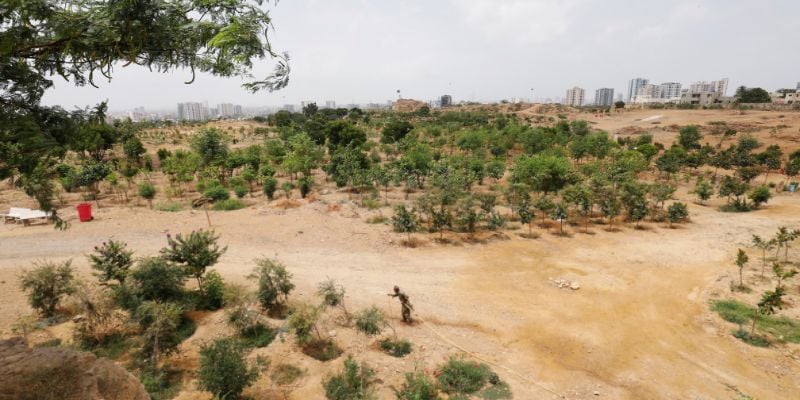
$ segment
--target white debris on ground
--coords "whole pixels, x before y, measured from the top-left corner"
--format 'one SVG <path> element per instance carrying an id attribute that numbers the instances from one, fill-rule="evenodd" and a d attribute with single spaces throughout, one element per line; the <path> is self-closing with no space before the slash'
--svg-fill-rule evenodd
<path id="1" fill-rule="evenodd" d="M 548 278 L 549 282 L 555 286 L 562 289 L 567 289 L 577 290 L 581 288 L 579 282 L 560 278 L 558 279 Z"/>

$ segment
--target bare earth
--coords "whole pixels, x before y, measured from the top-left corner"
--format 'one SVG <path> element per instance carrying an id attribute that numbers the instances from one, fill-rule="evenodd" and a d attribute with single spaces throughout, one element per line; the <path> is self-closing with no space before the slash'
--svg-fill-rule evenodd
<path id="1" fill-rule="evenodd" d="M 800 227 L 800 195 L 784 193 L 776 196 L 764 210 L 748 213 L 721 213 L 716 207 L 695 205 L 684 187 L 675 197 L 689 203 L 692 222 L 670 230 L 665 224 L 646 223 L 647 230 L 634 230 L 627 226 L 616 232 L 607 232 L 604 225 L 592 225 L 593 234 L 582 234 L 574 226 L 568 239 L 537 229 L 543 237 L 530 241 L 508 231 L 509 240 L 459 246 L 431 244 L 414 249 L 398 246 L 400 238 L 386 226 L 363 223 L 371 213 L 346 201 L 346 194 L 321 195 L 320 200 L 285 210 L 258 199 L 249 208 L 231 212 L 211 212 L 213 226 L 229 249 L 215 268 L 230 282 L 244 282 L 257 256 L 277 257 L 291 269 L 298 287 L 293 300 L 314 300 L 315 285 L 330 276 L 347 287 L 350 309 L 376 304 L 390 314 L 400 336 L 411 339 L 416 351 L 404 359 L 394 359 L 373 348 L 372 341 L 330 323 L 326 325 L 346 351 L 378 368 L 381 383 L 380 399 L 393 397 L 388 385 L 399 385 L 404 371 L 432 367 L 459 350 L 439 338 L 430 327 L 459 345 L 503 367 L 494 369 L 510 384 L 517 399 L 555 398 L 532 381 L 572 399 L 731 399 L 737 397 L 731 386 L 758 399 L 800 399 L 800 353 L 796 344 L 764 349 L 745 344 L 730 336 L 732 326 L 709 311 L 709 299 L 729 297 L 728 283 L 735 272 L 732 259 L 737 247 L 747 247 L 752 234 L 770 236 L 778 225 Z M 70 260 L 88 278 L 87 252 L 108 238 L 126 241 L 140 256 L 155 254 L 166 242 L 164 235 L 208 227 L 203 211 L 159 212 L 140 207 L 115 206 L 95 210 L 96 221 L 81 224 L 73 217 L 71 230 L 60 232 L 47 225 L 32 226 L 0 225 L 0 332 L 9 337 L 11 325 L 17 317 L 31 312 L 17 286 L 18 273 L 39 259 Z M 322 398 L 321 379 L 340 368 L 341 362 L 321 363 L 295 352 L 291 339 L 255 351 L 277 363 L 284 358 L 308 370 L 291 399 Z M 201 315 L 197 333 L 185 343 L 177 362 L 185 366 L 197 365 L 196 348 L 205 341 L 227 333 L 221 313 Z M 396 283 L 410 295 L 420 317 L 429 323 L 406 327 L 399 322 L 399 307 L 385 296 Z M 635 124 L 633 120 L 660 114 L 667 125 L 673 110 L 654 110 L 598 120 L 596 126 L 610 131 Z M 0 191 L 0 210 L 10 205 L 31 205 L 20 192 L 5 190 Z M 580 282 L 581 290 L 558 289 L 547 278 L 563 278 Z M 188 378 L 181 399 L 208 398 L 193 390 L 193 382 Z M 275 395 L 264 377 L 253 388 L 256 394 Z M 795 284 L 787 295 L 789 303 L 799 303 Z M 706 120 L 728 119 L 717 111 Z M 342 209 L 331 211 L 327 204 L 342 203 Z M 75 215 L 68 208 L 61 215 Z M 504 368 L 519 372 L 525 380 Z"/>

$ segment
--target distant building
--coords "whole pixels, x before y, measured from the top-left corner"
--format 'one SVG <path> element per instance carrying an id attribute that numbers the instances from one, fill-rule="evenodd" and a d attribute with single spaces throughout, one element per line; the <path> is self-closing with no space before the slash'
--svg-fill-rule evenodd
<path id="1" fill-rule="evenodd" d="M 585 90 L 577 86 L 567 90 L 565 99 L 564 104 L 571 106 L 578 107 L 582 106 L 584 101 L 585 95 Z"/>
<path id="2" fill-rule="evenodd" d="M 286 104 L 283 106 L 283 110 L 290 112 L 295 112 L 295 105 L 291 104 Z"/>
<path id="3" fill-rule="evenodd" d="M 614 88 L 601 88 L 596 90 L 595 95 L 595 105 L 601 107 L 608 107 L 612 105 L 614 101 Z"/>
<path id="4" fill-rule="evenodd" d="M 660 98 L 670 100 L 674 99 L 678 100 L 681 96 L 681 90 L 682 86 L 681 83 L 673 82 L 667 82 L 659 85 L 658 92 Z"/>
<path id="5" fill-rule="evenodd" d="M 650 80 L 643 78 L 635 78 L 629 81 L 627 96 L 626 98 L 628 102 L 632 101 L 637 94 L 640 87 L 648 84 Z"/>
<path id="6" fill-rule="evenodd" d="M 234 115 L 237 116 L 242 116 L 243 114 L 243 109 L 241 105 L 235 105 L 234 108 Z"/>
<path id="7" fill-rule="evenodd" d="M 444 107 L 448 107 L 452 106 L 452 96 L 450 95 L 444 95 L 440 97 L 439 105 L 444 108 Z"/>
<path id="8" fill-rule="evenodd" d="M 332 100 L 326 100 L 325 103 L 325 108 L 330 109 L 335 109 L 336 107 L 336 102 Z"/>
<path id="9" fill-rule="evenodd" d="M 713 91 L 706 91 L 696 92 L 691 90 L 683 90 L 679 103 L 706 106 L 716 104 L 726 104 L 730 102 L 730 98 L 723 96 L 721 92 Z"/>
<path id="10" fill-rule="evenodd" d="M 705 82 L 707 81 L 698 81 L 690 85 L 690 92 L 694 93 L 711 92 L 720 93 L 720 96 L 726 96 L 727 89 L 728 85 L 728 78 L 724 78 L 716 81 Z"/>
<path id="11" fill-rule="evenodd" d="M 235 114 L 235 107 L 233 104 L 229 103 L 222 103 L 218 105 L 218 116 L 223 118 L 228 117 L 233 117 Z"/>
<path id="12" fill-rule="evenodd" d="M 681 84 L 676 82 L 667 82 L 659 85 L 649 84 L 641 85 L 634 96 L 629 102 L 635 104 L 668 103 L 676 103 L 680 101 L 681 95 Z"/>
<path id="13" fill-rule="evenodd" d="M 184 103 L 178 103 L 178 112 L 177 114 L 178 120 L 191 121 L 201 121 L 209 119 L 209 112 L 208 108 L 205 104 L 201 103 L 193 102 L 188 102 Z"/>
<path id="14" fill-rule="evenodd" d="M 798 82 L 796 88 L 797 91 L 800 91 L 800 82 Z"/>

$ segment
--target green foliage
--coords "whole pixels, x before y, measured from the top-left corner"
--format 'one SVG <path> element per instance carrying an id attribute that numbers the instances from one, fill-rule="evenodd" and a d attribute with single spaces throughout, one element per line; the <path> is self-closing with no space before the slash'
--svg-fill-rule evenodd
<path id="1" fill-rule="evenodd" d="M 301 198 L 306 198 L 306 197 L 311 190 L 311 188 L 313 184 L 313 178 L 309 176 L 304 176 L 298 180 L 298 185 L 301 196 Z"/>
<path id="2" fill-rule="evenodd" d="M 123 284 L 133 264 L 133 251 L 127 250 L 127 244 L 120 241 L 109 240 L 108 242 L 103 242 L 101 246 L 94 246 L 95 253 L 88 256 L 91 267 L 96 271 L 94 274 L 102 284 L 109 284 L 110 281 L 115 281 L 119 284 Z"/>
<path id="3" fill-rule="evenodd" d="M 216 264 L 221 256 L 227 251 L 227 246 L 221 248 L 217 242 L 220 236 L 216 236 L 213 231 L 198 230 L 192 232 L 186 237 L 179 233 L 174 238 L 168 234 L 167 237 L 167 246 L 160 251 L 161 255 L 166 261 L 174 263 L 186 269 L 188 275 L 192 275 L 196 280 L 201 292 L 203 291 L 203 280 L 206 269 Z"/>
<path id="4" fill-rule="evenodd" d="M 800 343 L 800 320 L 782 316 L 760 315 L 757 309 L 736 300 L 721 300 L 711 302 L 712 310 L 718 313 L 725 320 L 740 325 L 744 325 L 752 322 L 755 317 L 756 321 L 756 327 L 762 332 L 768 333 L 775 338 L 781 338 L 781 340 L 792 343 Z"/>
<path id="5" fill-rule="evenodd" d="M 418 371 L 413 373 L 406 373 L 404 382 L 400 389 L 393 389 L 398 400 L 437 400 L 441 399 L 436 383 L 433 379 L 423 372 Z"/>
<path id="6" fill-rule="evenodd" d="M 168 400 L 174 398 L 180 392 L 181 386 L 181 381 L 164 369 L 150 366 L 148 366 L 139 371 L 139 378 L 152 400 Z"/>
<path id="7" fill-rule="evenodd" d="M 154 185 L 147 181 L 143 181 L 138 186 L 138 195 L 142 198 L 146 199 L 152 208 L 152 201 L 155 196 L 157 191 Z"/>
<path id="8" fill-rule="evenodd" d="M 699 130 L 699 127 L 695 125 L 689 125 L 681 128 L 679 132 L 678 143 L 685 149 L 689 150 L 694 149 L 698 149 L 701 147 L 700 142 L 702 135 Z"/>
<path id="9" fill-rule="evenodd" d="M 710 183 L 706 181 L 701 177 L 699 177 L 696 184 L 694 189 L 691 193 L 697 194 L 696 195 L 702 204 L 709 199 L 710 199 L 713 193 L 713 188 Z"/>
<path id="10" fill-rule="evenodd" d="M 283 386 L 292 384 L 298 380 L 304 374 L 303 370 L 293 365 L 289 364 L 277 364 L 273 369 L 270 378 L 275 384 Z"/>
<path id="11" fill-rule="evenodd" d="M 375 336 L 380 334 L 384 326 L 386 326 L 387 322 L 383 313 L 377 306 L 372 306 L 355 314 L 355 326 L 358 332 L 362 333 L 368 336 Z"/>
<path id="12" fill-rule="evenodd" d="M 670 224 L 684 220 L 688 217 L 688 207 L 686 203 L 678 202 L 674 202 L 668 207 L 667 214 L 667 219 L 669 220 Z"/>
<path id="13" fill-rule="evenodd" d="M 225 199 L 227 200 L 222 200 L 214 203 L 212 209 L 216 211 L 232 211 L 241 209 L 246 207 L 245 203 L 238 199 Z"/>
<path id="14" fill-rule="evenodd" d="M 770 96 L 768 92 L 761 88 L 749 88 L 742 86 L 737 89 L 735 96 L 737 103 L 769 103 L 772 101 Z"/>
<path id="15" fill-rule="evenodd" d="M 235 194 L 238 199 L 240 199 L 244 197 L 249 193 L 249 189 L 246 187 L 242 185 L 234 185 L 233 188 Z"/>
<path id="16" fill-rule="evenodd" d="M 268 346 L 275 338 L 276 332 L 265 325 L 261 323 L 257 323 L 257 324 L 249 326 L 240 331 L 239 332 L 239 339 L 241 344 L 246 348 L 262 348 Z"/>
<path id="17" fill-rule="evenodd" d="M 224 302 L 225 284 L 223 279 L 219 273 L 215 271 L 207 272 L 202 282 L 202 286 L 200 291 L 202 294 L 197 308 L 209 310 L 216 310 L 222 307 Z"/>
<path id="18" fill-rule="evenodd" d="M 442 391 L 450 395 L 461 394 L 470 394 L 475 393 L 482 389 L 489 381 L 494 374 L 487 365 L 465 360 L 464 358 L 456 357 L 450 357 L 446 363 L 438 368 L 438 380 Z"/>
<path id="19" fill-rule="evenodd" d="M 748 195 L 754 206 L 757 208 L 761 205 L 766 203 L 772 198 L 772 194 L 768 186 L 759 186 L 751 191 Z"/>
<path id="20" fill-rule="evenodd" d="M 732 335 L 737 338 L 753 346 L 760 347 L 769 347 L 770 343 L 767 339 L 761 336 L 747 331 L 742 329 L 738 329 L 733 331 Z"/>
<path id="21" fill-rule="evenodd" d="M 403 205 L 399 205 L 395 208 L 395 212 L 392 218 L 392 224 L 395 232 L 406 233 L 410 236 L 411 233 L 417 230 L 417 217 Z"/>
<path id="22" fill-rule="evenodd" d="M 383 339 L 379 343 L 381 350 L 394 357 L 398 357 L 399 358 L 411 353 L 412 349 L 412 344 L 410 341 L 403 339 Z"/>
<path id="23" fill-rule="evenodd" d="M 228 144 L 229 139 L 225 133 L 221 130 L 216 128 L 204 128 L 193 137 L 191 144 L 192 149 L 195 153 L 199 154 L 203 165 L 212 165 L 224 162 L 228 156 L 229 151 Z"/>
<path id="24" fill-rule="evenodd" d="M 229 191 L 221 185 L 213 185 L 206 188 L 203 193 L 204 197 L 211 199 L 213 201 L 219 201 L 228 200 L 230 196 Z"/>
<path id="25" fill-rule="evenodd" d="M 200 367 L 198 371 L 198 381 L 201 388 L 214 394 L 217 398 L 238 399 L 246 387 L 254 383 L 258 376 L 258 371 L 248 365 L 245 359 L 246 352 L 236 340 L 229 338 L 220 338 L 200 349 Z"/>
<path id="26" fill-rule="evenodd" d="M 141 336 L 143 341 L 142 354 L 150 358 L 152 367 L 157 365 L 160 358 L 174 353 L 178 351 L 178 347 L 184 338 L 181 334 L 180 328 L 182 320 L 183 307 L 175 303 L 161 303 L 153 301 L 145 301 L 136 309 L 135 316 L 142 330 Z"/>
<path id="27" fill-rule="evenodd" d="M 395 143 L 405 138 L 408 133 L 413 129 L 413 125 L 407 121 L 398 119 L 392 119 L 383 127 L 381 135 L 381 143 Z"/>
<path id="28" fill-rule="evenodd" d="M 170 301 L 179 301 L 183 296 L 183 288 L 187 275 L 187 271 L 183 268 L 174 265 L 162 258 L 158 257 L 141 258 L 137 263 L 136 268 L 133 269 L 129 275 L 124 289 L 129 291 L 132 296 L 141 301 L 157 301 L 161 302 Z"/>
<path id="29" fill-rule="evenodd" d="M 344 304 L 345 290 L 343 286 L 339 285 L 332 279 L 321 282 L 318 286 L 317 295 L 322 297 L 324 305 L 331 307 L 336 307 Z"/>
<path id="30" fill-rule="evenodd" d="M 376 398 L 373 386 L 373 380 L 376 372 L 366 364 L 359 365 L 350 355 L 344 362 L 344 368 L 342 372 L 327 379 L 323 384 L 325 390 L 326 398 L 330 400 L 367 400 Z"/>
<path id="31" fill-rule="evenodd" d="M 556 155 L 540 154 L 532 156 L 521 156 L 516 159 L 513 167 L 511 180 L 516 183 L 522 183 L 526 184 L 535 191 L 543 192 L 547 194 L 551 192 L 556 192 L 568 185 L 577 181 L 577 176 L 570 162 L 566 157 Z"/>
<path id="32" fill-rule="evenodd" d="M 308 344 L 313 340 L 312 333 L 316 328 L 316 324 L 322 312 L 322 308 L 308 303 L 302 303 L 295 307 L 288 320 L 288 326 L 295 334 L 299 343 L 302 344 Z M 322 340 L 319 336 L 318 340 Z"/>
<path id="33" fill-rule="evenodd" d="M 263 191 L 269 200 L 273 200 L 275 192 L 277 188 L 277 181 L 274 177 L 270 176 L 264 178 L 263 187 Z"/>
<path id="34" fill-rule="evenodd" d="M 58 305 L 64 296 L 69 295 L 75 292 L 75 280 L 73 276 L 73 269 L 71 265 L 71 259 L 62 263 L 57 263 L 49 261 L 43 261 L 35 264 L 33 269 L 23 271 L 19 278 L 21 288 L 27 295 L 29 305 L 40 312 L 45 317 L 50 317 L 54 315 Z"/>
<path id="35" fill-rule="evenodd" d="M 156 204 L 155 209 L 159 211 L 166 212 L 177 212 L 182 210 L 183 209 L 183 205 L 181 203 L 177 202 L 164 202 Z"/>
<path id="36" fill-rule="evenodd" d="M 282 305 L 288 300 L 288 294 L 296 287 L 291 281 L 292 275 L 283 264 L 276 260 L 262 258 L 256 260 L 256 266 L 253 271 L 248 277 L 248 279 L 256 279 L 258 282 L 257 297 L 259 302 L 264 309 L 270 310 Z"/>

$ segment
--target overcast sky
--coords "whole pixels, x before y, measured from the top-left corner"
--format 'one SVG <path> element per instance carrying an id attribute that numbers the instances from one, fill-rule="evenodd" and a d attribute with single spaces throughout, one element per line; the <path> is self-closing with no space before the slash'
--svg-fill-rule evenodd
<path id="1" fill-rule="evenodd" d="M 567 88 L 577 85 L 586 89 L 590 99 L 598 87 L 614 87 L 618 93 L 626 88 L 628 79 L 645 76 L 655 83 L 674 81 L 687 85 L 698 80 L 730 79 L 729 96 L 738 85 L 759 86 L 771 91 L 783 87 L 794 87 L 800 79 L 800 0 L 675 0 L 665 1 L 609 0 L 281 0 L 277 6 L 270 6 L 275 28 L 272 37 L 275 48 L 290 52 L 292 70 L 290 87 L 278 92 L 251 94 L 240 88 L 241 80 L 199 76 L 191 86 L 183 83 L 191 77 L 187 70 L 160 75 L 137 67 L 115 68 L 113 81 L 100 83 L 101 88 L 76 88 L 56 77 L 56 88 L 45 95 L 45 102 L 70 108 L 109 100 L 111 110 L 123 110 L 139 106 L 151 109 L 172 108 L 180 101 L 230 102 L 247 106 L 279 105 L 309 100 L 320 102 L 335 100 L 338 104 L 376 102 L 395 98 L 398 88 L 404 97 L 426 100 L 450 93 L 454 100 L 492 101 L 515 98 L 533 98 L 563 97 Z M 263 77 L 271 71 L 272 63 L 263 62 L 254 73 Z"/>

